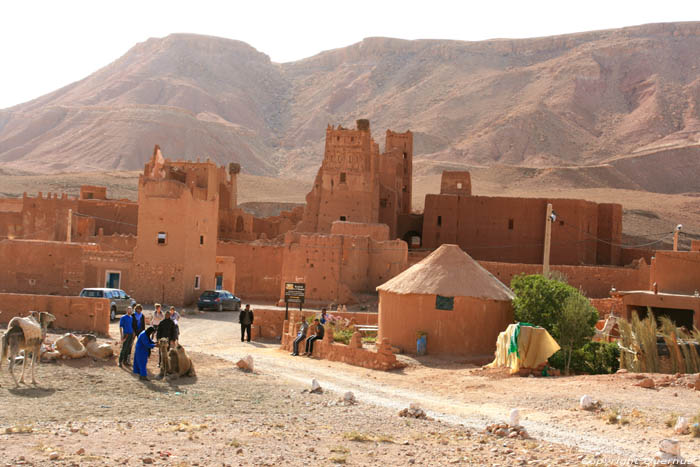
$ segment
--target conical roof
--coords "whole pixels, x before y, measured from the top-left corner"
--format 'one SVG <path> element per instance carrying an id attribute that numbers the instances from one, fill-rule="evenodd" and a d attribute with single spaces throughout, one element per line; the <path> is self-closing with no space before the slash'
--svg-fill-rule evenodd
<path id="1" fill-rule="evenodd" d="M 461 296 L 508 301 L 514 298 L 513 292 L 499 280 L 480 265 L 457 245 L 449 244 L 444 244 L 421 261 L 385 283 L 377 287 L 377 290 L 399 294 L 433 294 L 450 297 Z"/>

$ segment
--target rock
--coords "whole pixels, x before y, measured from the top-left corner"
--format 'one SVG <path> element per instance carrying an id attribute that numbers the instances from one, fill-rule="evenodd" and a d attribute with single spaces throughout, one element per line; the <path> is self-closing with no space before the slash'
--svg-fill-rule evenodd
<path id="1" fill-rule="evenodd" d="M 353 392 L 349 391 L 344 394 L 343 398 L 343 402 L 347 405 L 351 405 L 356 403 L 356 399 Z"/>
<path id="2" fill-rule="evenodd" d="M 628 370 L 626 369 L 620 369 L 618 370 L 617 370 L 616 374 L 624 374 L 628 373 Z"/>
<path id="3" fill-rule="evenodd" d="M 81 448 L 77 450 L 75 454 L 81 456 L 85 454 L 85 449 L 83 448 Z"/>
<path id="4" fill-rule="evenodd" d="M 49 454 L 49 460 L 58 460 L 59 458 L 59 453 L 55 451 L 54 451 Z"/>
<path id="5" fill-rule="evenodd" d="M 674 456 L 680 456 L 680 444 L 678 440 L 672 439 L 664 439 L 659 443 L 659 448 L 660 452 L 670 454 Z"/>
<path id="6" fill-rule="evenodd" d="M 520 414 L 518 409 L 513 409 L 510 411 L 509 424 L 512 426 L 519 426 L 520 424 Z"/>
<path id="7" fill-rule="evenodd" d="M 152 464 L 154 463 L 154 459 L 150 457 L 146 457 L 142 458 L 142 463 L 145 464 Z"/>
<path id="8" fill-rule="evenodd" d="M 674 433 L 677 434 L 685 434 L 689 432 L 689 419 L 685 417 L 680 416 L 677 420 L 674 427 Z"/>
<path id="9" fill-rule="evenodd" d="M 244 371 L 253 372 L 254 370 L 254 364 L 253 359 L 251 355 L 247 355 L 236 363 L 236 366 L 240 369 Z"/>
<path id="10" fill-rule="evenodd" d="M 580 408 L 584 410 L 590 410 L 594 408 L 594 401 L 591 397 L 587 395 L 583 395 L 580 400 Z"/>
<path id="11" fill-rule="evenodd" d="M 316 379 L 312 379 L 312 387 L 310 391 L 312 393 L 321 394 L 323 393 L 323 389 L 322 388 Z"/>
<path id="12" fill-rule="evenodd" d="M 637 384 L 637 385 L 643 388 L 647 388 L 651 389 L 655 388 L 655 384 L 653 379 L 651 378 L 646 378 L 642 380 Z"/>
<path id="13" fill-rule="evenodd" d="M 512 431 L 512 432 L 508 434 L 508 438 L 515 438 L 519 436 L 519 433 L 516 431 Z"/>
<path id="14" fill-rule="evenodd" d="M 236 452 L 236 454 L 241 454 L 243 453 L 243 449 L 242 448 L 238 448 Z"/>
<path id="15" fill-rule="evenodd" d="M 413 402 L 409 404 L 409 409 L 412 410 L 421 410 L 421 408 L 419 404 L 415 402 Z"/>
<path id="16" fill-rule="evenodd" d="M 700 377 L 699 375 L 696 379 L 694 386 L 694 388 L 696 391 L 700 391 Z"/>

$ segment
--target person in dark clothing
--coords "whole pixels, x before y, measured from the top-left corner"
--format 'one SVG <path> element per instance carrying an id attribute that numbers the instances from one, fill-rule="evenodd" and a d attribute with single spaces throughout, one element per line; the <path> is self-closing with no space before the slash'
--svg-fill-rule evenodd
<path id="1" fill-rule="evenodd" d="M 299 343 L 306 338 L 307 333 L 308 329 L 308 324 L 302 315 L 301 319 L 301 323 L 298 334 L 296 338 L 293 343 L 293 352 L 290 354 L 293 356 L 297 356 L 299 355 L 298 351 Z"/>
<path id="2" fill-rule="evenodd" d="M 119 324 L 120 328 L 121 344 L 122 342 L 121 351 L 119 357 L 119 368 L 123 365 L 129 365 L 129 357 L 130 359 L 133 343 L 134 334 L 133 325 L 133 311 L 131 306 L 127 306 L 127 314 L 121 317 Z"/>
<path id="3" fill-rule="evenodd" d="M 323 339 L 325 332 L 324 326 L 321 324 L 318 318 L 314 320 L 315 325 L 314 329 L 314 333 L 307 339 L 305 347 L 306 351 L 305 355 L 311 357 L 313 353 L 313 345 L 315 341 Z"/>
<path id="4" fill-rule="evenodd" d="M 245 309 L 239 313 L 239 321 L 241 328 L 241 343 L 245 340 L 244 338 L 247 331 L 247 341 L 250 342 L 251 338 L 251 327 L 253 323 L 254 319 L 254 315 L 253 310 L 250 309 L 250 305 L 246 303 Z"/>
<path id="5" fill-rule="evenodd" d="M 139 336 L 141 332 L 145 330 L 145 318 L 143 314 L 143 309 L 141 305 L 137 304 L 134 309 L 133 322 L 133 330 L 135 336 Z"/>
<path id="6" fill-rule="evenodd" d="M 166 311 L 163 318 L 160 322 L 157 327 L 156 338 L 156 343 L 162 338 L 168 338 L 168 349 L 174 346 L 176 338 L 176 326 L 174 322 L 171 318 L 170 311 Z M 159 345 L 159 366 L 160 368 L 161 356 L 161 350 Z"/>

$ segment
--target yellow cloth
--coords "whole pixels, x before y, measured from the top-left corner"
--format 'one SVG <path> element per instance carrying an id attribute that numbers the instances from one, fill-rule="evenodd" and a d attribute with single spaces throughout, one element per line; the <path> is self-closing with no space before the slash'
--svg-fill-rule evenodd
<path id="1" fill-rule="evenodd" d="M 497 341 L 497 348 L 494 361 L 486 367 L 491 368 L 510 367 L 511 373 L 515 373 L 521 368 L 536 368 L 541 364 L 546 362 L 548 358 L 561 348 L 544 328 L 539 328 L 527 326 L 520 326 L 520 333 L 518 337 L 518 352 L 520 356 L 519 359 L 515 352 L 508 354 L 511 338 L 516 328 L 516 324 L 510 324 L 507 329 L 499 334 Z"/>

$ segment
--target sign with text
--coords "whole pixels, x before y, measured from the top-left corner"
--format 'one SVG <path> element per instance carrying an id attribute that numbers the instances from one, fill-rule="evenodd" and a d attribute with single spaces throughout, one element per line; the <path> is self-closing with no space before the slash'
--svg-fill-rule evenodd
<path id="1" fill-rule="evenodd" d="M 287 282 L 285 285 L 285 303 L 303 303 L 305 295 L 305 283 Z"/>

